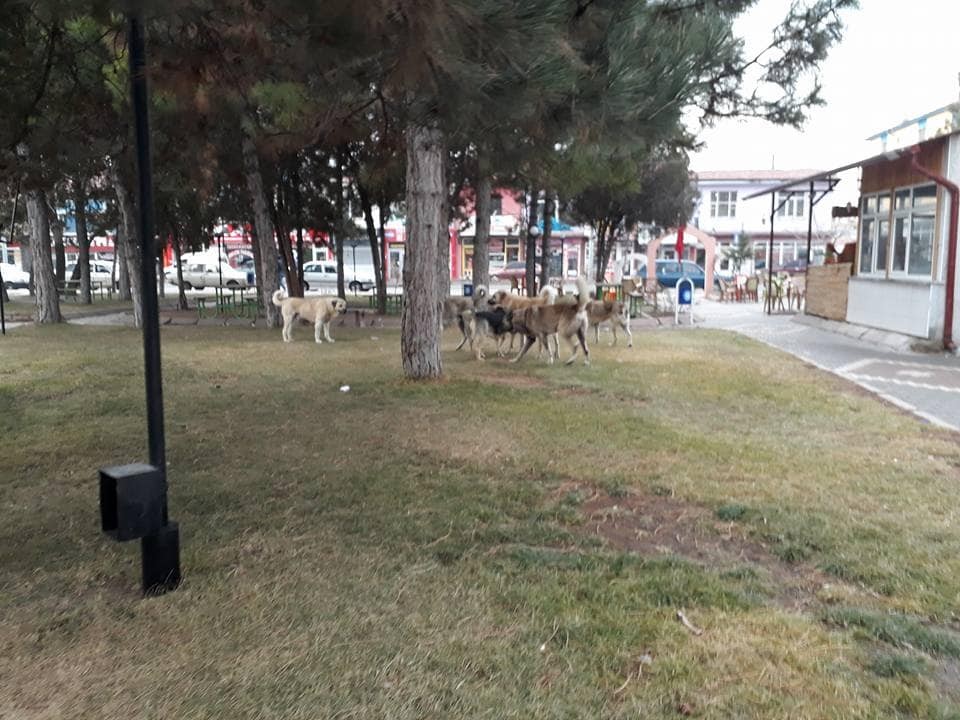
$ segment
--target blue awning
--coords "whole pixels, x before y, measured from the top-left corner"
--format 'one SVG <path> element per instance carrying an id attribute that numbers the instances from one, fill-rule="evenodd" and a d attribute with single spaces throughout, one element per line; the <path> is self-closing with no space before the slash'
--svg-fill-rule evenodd
<path id="1" fill-rule="evenodd" d="M 551 225 L 551 230 L 566 231 L 572 230 L 572 226 L 558 220 L 552 220 Z M 544 223 L 542 219 L 538 221 L 538 227 L 542 232 L 544 228 Z"/>

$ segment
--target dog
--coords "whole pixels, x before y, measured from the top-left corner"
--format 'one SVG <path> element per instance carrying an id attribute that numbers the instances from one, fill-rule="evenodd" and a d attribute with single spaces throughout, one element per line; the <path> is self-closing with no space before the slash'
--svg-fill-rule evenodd
<path id="1" fill-rule="evenodd" d="M 502 307 L 508 311 L 515 311 L 534 306 L 551 305 L 555 303 L 558 295 L 557 289 L 549 285 L 544 287 L 537 296 L 531 297 L 514 295 L 506 291 L 498 291 L 492 294 L 487 303 L 492 307 Z M 519 333 L 513 332 L 510 337 L 509 352 L 513 350 L 514 341 Z M 543 344 L 541 343 L 540 352 L 542 356 Z"/>
<path id="2" fill-rule="evenodd" d="M 569 343 L 573 352 L 566 364 L 572 364 L 576 359 L 578 347 L 583 349 L 586 365 L 589 365 L 589 350 L 586 343 L 586 334 L 589 324 L 586 306 L 590 300 L 588 284 L 582 277 L 577 277 L 578 292 L 576 304 L 566 303 L 529 306 L 519 310 L 514 310 L 511 319 L 514 330 L 525 335 L 525 341 L 520 353 L 510 361 L 518 363 L 537 339 L 547 348 L 548 362 L 553 363 L 554 355 L 547 338 L 552 334 L 556 334 L 558 338 L 562 337 Z"/>
<path id="3" fill-rule="evenodd" d="M 462 340 L 455 350 L 460 350 L 466 343 L 470 341 L 469 328 L 465 314 L 473 312 L 484 305 L 487 294 L 486 288 L 478 285 L 473 296 L 450 296 L 444 299 L 442 318 L 442 325 L 444 326 L 456 319 L 458 328 L 462 334 Z"/>
<path id="4" fill-rule="evenodd" d="M 594 326 L 595 332 L 595 342 L 599 344 L 599 325 L 607 320 L 611 321 L 613 336 L 612 346 L 617 343 L 617 329 L 618 325 L 624 332 L 628 339 L 627 347 L 633 347 L 633 342 L 630 321 L 629 308 L 626 304 L 613 300 L 591 300 L 587 305 L 586 309 L 590 325 Z"/>
<path id="5" fill-rule="evenodd" d="M 281 308 L 281 312 L 284 322 L 282 335 L 284 342 L 292 342 L 292 328 L 295 321 L 298 317 L 314 324 L 314 336 L 316 344 L 322 343 L 321 332 L 328 342 L 333 343 L 334 339 L 330 335 L 330 323 L 335 316 L 346 312 L 346 301 L 342 298 L 325 296 L 308 298 L 290 297 L 284 297 L 284 290 L 277 290 L 272 297 L 273 304 Z"/>
<path id="6" fill-rule="evenodd" d="M 497 339 L 497 357 L 505 357 L 502 348 L 502 342 L 506 335 L 513 332 L 512 319 L 513 311 L 498 306 L 491 310 L 467 311 L 469 332 L 471 339 L 471 347 L 478 361 L 484 359 L 482 348 L 483 341 L 491 335 Z"/>

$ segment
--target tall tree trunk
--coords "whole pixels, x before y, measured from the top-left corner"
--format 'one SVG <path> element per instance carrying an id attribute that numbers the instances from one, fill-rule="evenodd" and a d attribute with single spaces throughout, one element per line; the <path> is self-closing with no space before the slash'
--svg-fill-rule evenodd
<path id="1" fill-rule="evenodd" d="M 125 230 L 121 227 L 118 227 L 115 242 L 115 263 L 117 267 L 117 276 L 118 296 L 121 301 L 130 301 L 132 298 L 129 269 L 127 263 L 125 249 L 125 244 L 127 243 Z"/>
<path id="2" fill-rule="evenodd" d="M 379 265 L 376 266 L 377 300 L 378 311 L 381 315 L 386 313 L 387 295 L 386 250 L 386 239 L 385 228 L 386 218 L 389 214 L 390 202 L 382 195 L 378 203 L 379 214 L 380 246 Z"/>
<path id="3" fill-rule="evenodd" d="M 272 296 L 279 287 L 279 280 L 277 274 L 278 257 L 274 235 L 274 229 L 270 218 L 257 151 L 249 131 L 244 131 L 242 149 L 247 185 L 253 206 L 257 240 L 260 250 L 259 283 L 262 287 L 262 291 L 267 327 L 274 328 L 280 327 L 282 321 L 279 308 L 272 303 Z"/>
<path id="4" fill-rule="evenodd" d="M 298 281 L 298 276 L 292 252 L 289 229 L 286 223 L 286 215 L 282 212 L 283 206 L 280 202 L 270 202 L 270 210 L 276 232 L 278 249 L 290 297 L 303 297 L 303 293 Z M 278 186 L 278 194 L 283 192 Z"/>
<path id="5" fill-rule="evenodd" d="M 595 283 L 603 283 L 605 279 L 605 265 L 604 258 L 606 254 L 606 243 L 605 236 L 607 228 L 605 221 L 600 221 L 597 226 L 597 235 L 594 254 L 595 272 Z"/>
<path id="6" fill-rule="evenodd" d="M 35 310 L 34 321 L 38 324 L 49 324 L 62 322 L 59 301 L 50 249 L 49 213 L 45 193 L 41 190 L 31 190 L 26 193 L 26 206 L 31 238 L 31 245 L 34 250 L 33 257 L 35 300 Z"/>
<path id="7" fill-rule="evenodd" d="M 261 281 L 261 261 L 260 246 L 255 228 L 251 234 L 251 251 L 253 256 L 256 279 L 257 294 L 260 307 L 265 307 L 270 298 L 265 297 L 263 290 L 263 284 Z"/>
<path id="8" fill-rule="evenodd" d="M 487 287 L 489 283 L 489 242 L 491 211 L 492 180 L 486 169 L 486 163 L 482 154 L 478 157 L 479 176 L 476 186 L 475 209 L 476 214 L 474 246 L 473 251 L 473 269 L 472 278 L 474 285 Z"/>
<path id="9" fill-rule="evenodd" d="M 445 139 L 440 129 L 412 126 L 406 133 L 407 167 L 406 173 L 407 241 L 403 273 L 404 293 L 402 320 L 401 350 L 404 372 L 407 377 L 415 379 L 435 378 L 442 374 L 440 347 L 440 327 L 441 287 L 438 276 L 439 265 L 438 228 L 447 226 L 447 218 L 444 212 L 445 187 L 444 183 Z"/>
<path id="10" fill-rule="evenodd" d="M 377 229 L 372 216 L 372 204 L 368 193 L 365 187 L 357 177 L 355 183 L 363 212 L 368 239 L 370 244 L 378 304 L 381 296 L 381 290 L 384 286 L 381 268 L 382 264 L 382 256 L 379 242 L 377 235 Z M 382 309 L 378 307 L 378 311 L 385 315 L 386 310 L 384 294 L 384 301 Z M 382 209 L 381 211 L 381 223 L 382 221 Z"/>
<path id="11" fill-rule="evenodd" d="M 303 296 L 304 280 L 303 276 L 304 260 L 302 200 L 299 169 L 300 163 L 300 158 L 298 154 L 295 158 L 295 166 L 292 175 L 292 180 L 295 209 L 297 248 L 296 269 L 300 289 Z"/>
<path id="12" fill-rule="evenodd" d="M 547 189 L 545 193 L 544 216 L 544 228 L 541 237 L 541 268 L 539 276 L 541 289 L 546 286 L 549 279 L 550 249 L 554 211 L 555 206 L 551 189 Z"/>
<path id="13" fill-rule="evenodd" d="M 65 288 L 66 273 L 65 266 L 66 266 L 64 240 L 63 235 L 63 226 L 57 215 L 55 208 L 48 201 L 49 224 L 51 233 L 53 237 L 55 279 L 58 287 Z"/>
<path id="14" fill-rule="evenodd" d="M 137 328 L 142 327 L 143 309 L 143 295 L 141 285 L 141 244 L 142 240 L 138 235 L 136 212 L 134 201 L 119 166 L 122 159 L 116 158 L 111 164 L 112 179 L 118 202 L 123 230 L 122 236 L 123 240 L 121 245 L 122 255 L 125 262 L 133 307 L 134 323 Z"/>
<path id="15" fill-rule="evenodd" d="M 74 271 L 75 276 L 79 270 L 80 290 L 80 299 L 83 304 L 92 304 L 90 269 L 90 238 L 88 234 L 86 208 L 87 199 L 83 180 L 77 179 L 75 183 L 74 201 L 77 245 L 78 249 L 78 261 Z"/>
<path id="16" fill-rule="evenodd" d="M 531 297 L 536 296 L 536 236 L 533 230 L 537 226 L 538 210 L 538 191 L 534 189 L 530 194 L 528 201 L 528 223 L 526 240 L 525 277 L 527 295 Z"/>
<path id="17" fill-rule="evenodd" d="M 344 175 L 342 153 L 338 150 L 336 157 L 337 167 L 337 191 L 335 201 L 337 216 L 337 229 L 334 235 L 337 276 L 337 297 L 345 298 L 344 266 L 344 246 L 345 234 L 348 220 L 345 216 L 343 193 Z"/>
<path id="18" fill-rule="evenodd" d="M 178 301 L 178 309 L 184 311 L 189 309 L 184 287 L 183 278 L 182 253 L 182 244 L 178 233 L 175 228 L 172 235 L 173 246 L 177 271 Z"/>

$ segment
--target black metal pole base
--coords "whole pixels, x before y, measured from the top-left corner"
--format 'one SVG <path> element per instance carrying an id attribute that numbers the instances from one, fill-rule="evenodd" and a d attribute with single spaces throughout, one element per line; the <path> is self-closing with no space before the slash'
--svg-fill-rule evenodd
<path id="1" fill-rule="evenodd" d="M 179 549 L 179 524 L 172 521 L 165 525 L 154 535 L 143 537 L 141 542 L 142 552 L 142 574 L 144 595 L 159 595 L 176 589 L 181 580 Z"/>

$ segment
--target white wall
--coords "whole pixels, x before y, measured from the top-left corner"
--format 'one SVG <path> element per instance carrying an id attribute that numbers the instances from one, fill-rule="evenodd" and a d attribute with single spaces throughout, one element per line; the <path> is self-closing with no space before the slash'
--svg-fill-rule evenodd
<path id="1" fill-rule="evenodd" d="M 848 291 L 847 321 L 853 323 L 927 339 L 931 338 L 942 325 L 942 311 L 944 299 L 943 286 L 929 283 L 900 280 L 891 281 L 853 276 L 850 280 Z"/>

